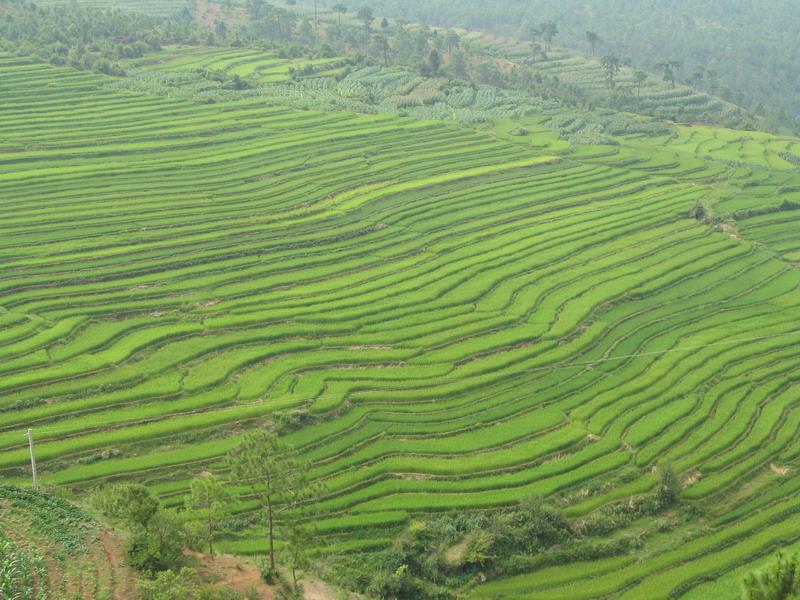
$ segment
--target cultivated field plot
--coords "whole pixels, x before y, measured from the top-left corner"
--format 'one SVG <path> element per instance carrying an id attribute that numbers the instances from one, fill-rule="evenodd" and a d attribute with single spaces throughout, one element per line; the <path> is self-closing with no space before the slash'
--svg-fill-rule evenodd
<path id="1" fill-rule="evenodd" d="M 87 7 L 107 9 L 113 9 L 117 8 L 158 16 L 165 16 L 178 13 L 186 8 L 191 10 L 195 4 L 195 0 L 74 0 L 39 0 L 38 4 L 54 6 L 60 6 L 74 4 Z"/>
<path id="2" fill-rule="evenodd" d="M 110 90 L 103 77 L 5 57 L 0 62 L 0 474 L 12 483 L 27 481 L 28 456 L 21 430 L 35 427 L 42 479 L 50 483 L 82 488 L 117 478 L 135 478 L 153 486 L 169 503 L 180 504 L 191 477 L 206 469 L 221 470 L 221 458 L 248 429 L 278 411 L 291 411 L 302 426 L 284 438 L 312 463 L 312 476 L 325 482 L 318 551 L 352 551 L 385 545 L 414 513 L 505 506 L 533 493 L 550 497 L 574 517 L 655 486 L 654 464 L 669 459 L 685 482 L 684 498 L 707 512 L 693 527 L 645 539 L 641 553 L 550 569 L 478 588 L 475 598 L 588 598 L 611 594 L 650 600 L 678 595 L 800 538 L 797 509 L 800 403 L 797 375 L 800 358 L 800 272 L 770 244 L 786 239 L 781 222 L 760 222 L 753 237 L 691 217 L 697 203 L 708 199 L 756 210 L 791 192 L 797 173 L 792 161 L 764 165 L 765 152 L 725 150 L 725 162 L 687 142 L 634 140 L 620 147 L 578 147 L 560 156 L 453 125 L 394 117 L 288 110 L 251 99 L 210 104 Z M 226 541 L 229 551 L 263 552 L 263 540 L 250 533 Z M 256 504 L 243 501 L 236 510 L 250 512 Z"/>
<path id="3" fill-rule="evenodd" d="M 89 514 L 58 497 L 9 486 L 0 486 L 0 503 L 3 518 L 0 540 L 0 597 L 11 599 L 80 598 L 88 600 L 135 597 L 135 576 L 122 565 L 123 559 L 122 540 L 109 531 L 103 531 L 101 527 Z"/>
<path id="4" fill-rule="evenodd" d="M 145 59 L 133 62 L 141 65 L 148 70 L 167 72 L 202 71 L 207 70 L 222 72 L 231 76 L 237 75 L 257 83 L 279 83 L 291 80 L 291 69 L 306 69 L 308 73 L 318 77 L 335 75 L 340 69 L 343 58 L 297 59 L 282 58 L 273 53 L 255 50 L 200 47 L 171 47 L 159 52 L 147 55 Z"/>
<path id="5" fill-rule="evenodd" d="M 599 56 L 593 57 L 571 49 L 560 47 L 549 50 L 546 59 L 538 57 L 533 61 L 529 43 L 516 39 L 474 31 L 458 30 L 470 47 L 511 62 L 505 66 L 502 60 L 498 63 L 508 69 L 512 63 L 525 63 L 540 77 L 557 78 L 560 82 L 573 85 L 593 96 L 603 98 L 620 93 L 624 95 L 626 109 L 683 121 L 687 120 L 708 121 L 710 115 L 723 115 L 735 111 L 734 106 L 684 85 L 676 85 L 674 88 L 659 75 L 651 73 L 640 83 L 635 78 L 636 69 L 622 64 L 615 78 L 614 90 L 609 89 L 605 69 Z"/>

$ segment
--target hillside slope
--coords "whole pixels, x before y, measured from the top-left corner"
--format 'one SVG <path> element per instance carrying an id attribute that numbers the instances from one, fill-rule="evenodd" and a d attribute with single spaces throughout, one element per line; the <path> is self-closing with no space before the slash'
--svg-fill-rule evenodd
<path id="1" fill-rule="evenodd" d="M 528 30 L 538 22 L 515 22 L 515 27 L 502 29 L 510 35 L 490 33 L 478 24 L 479 19 L 469 19 L 469 11 L 462 15 L 462 3 L 456 11 L 451 4 L 436 11 L 435 4 L 425 4 L 437 17 L 432 16 L 419 6 L 404 7 L 385 2 L 377 4 L 379 11 L 391 17 L 418 15 L 417 19 L 391 18 L 387 32 L 402 28 L 414 35 L 429 29 L 419 23 L 457 25 L 446 31 L 442 26 L 434 30 L 440 43 L 437 47 L 444 52 L 448 33 L 455 32 L 460 36 L 459 47 L 470 60 L 469 76 L 472 81 L 501 85 L 532 96 L 543 95 L 548 98 L 559 98 L 565 106 L 577 104 L 586 107 L 606 107 L 678 122 L 712 123 L 736 127 L 752 127 L 753 117 L 740 107 L 713 94 L 719 91 L 719 84 L 702 87 L 681 83 L 680 72 L 676 67 L 677 81 L 668 83 L 655 65 L 632 62 L 627 54 L 616 55 L 619 62 L 611 85 L 601 58 L 610 51 L 604 47 L 591 52 L 582 40 L 568 39 L 572 46 L 567 48 L 562 35 L 546 49 L 541 36 L 537 33 L 535 44 Z M 313 3 L 307 0 L 300 4 L 279 0 L 274 4 L 308 19 L 317 18 L 334 33 L 342 16 L 323 3 L 315 8 Z M 345 22 L 355 26 L 358 22 L 354 15 L 344 15 Z M 492 23 L 491 16 L 481 10 L 488 26 Z"/>
<path id="2" fill-rule="evenodd" d="M 181 505 L 192 477 L 208 469 L 225 475 L 224 455 L 246 431 L 281 413 L 285 440 L 311 463 L 310 476 L 325 485 L 314 546 L 318 556 L 387 549 L 411 519 L 433 512 L 504 508 L 531 494 L 546 496 L 574 519 L 589 518 L 604 506 L 653 490 L 655 463 L 669 459 L 683 481 L 687 520 L 637 524 L 618 533 L 640 541 L 605 561 L 538 570 L 532 579 L 507 584 L 518 597 L 592 597 L 624 592 L 626 598 L 673 597 L 800 537 L 796 508 L 797 473 L 798 268 L 795 226 L 800 147 L 796 138 L 701 127 L 675 127 L 665 137 L 623 136 L 606 145 L 569 144 L 541 124 L 548 116 L 501 123 L 487 132 L 401 117 L 286 109 L 248 97 L 208 104 L 120 89 L 107 78 L 3 55 L 2 160 L 0 164 L 0 307 L 0 475 L 15 483 L 27 478 L 28 455 L 20 430 L 34 423 L 43 481 L 81 489 L 113 477 L 145 481 L 173 505 Z M 228 551 L 263 553 L 263 534 L 256 526 L 221 540 Z M 241 496 L 230 509 L 260 524 L 247 486 L 230 485 Z"/>
<path id="3" fill-rule="evenodd" d="M 688 83 L 699 69 L 702 75 L 699 85 L 766 117 L 764 123 L 774 127 L 794 128 L 795 133 L 800 125 L 800 87 L 796 75 L 796 58 L 800 52 L 800 39 L 795 25 L 800 17 L 800 6 L 792 0 L 701 2 L 694 0 L 654 0 L 643 7 L 639 0 L 498 0 L 470 0 L 454 3 L 446 0 L 375 0 L 369 4 L 380 14 L 445 27 L 461 27 L 526 38 L 530 27 L 552 19 L 557 23 L 560 32 L 556 42 L 589 52 L 586 31 L 594 31 L 599 37 L 598 54 L 614 53 L 621 59 L 629 59 L 637 68 L 650 69 L 662 61 L 677 61 L 681 63 L 677 73 L 678 79 Z M 331 7 L 336 0 L 320 0 L 321 5 Z"/>
<path id="4" fill-rule="evenodd" d="M 51 495 L 9 486 L 0 486 L 0 597 L 27 600 L 59 599 L 106 600 L 135 600 L 138 596 L 135 573 L 125 566 L 123 544 L 119 535 L 102 527 L 91 515 L 60 498 Z"/>

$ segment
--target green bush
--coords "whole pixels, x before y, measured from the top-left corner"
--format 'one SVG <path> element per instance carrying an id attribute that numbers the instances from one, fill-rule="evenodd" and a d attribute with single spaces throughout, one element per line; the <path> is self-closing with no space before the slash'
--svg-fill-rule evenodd
<path id="1" fill-rule="evenodd" d="M 742 582 L 743 594 L 743 600 L 797 600 L 800 596 L 800 553 L 788 557 L 778 553 L 774 562 L 761 571 L 748 574 Z"/>
<path id="2" fill-rule="evenodd" d="M 178 574 L 172 571 L 162 571 L 153 579 L 140 582 L 141 600 L 192 600 L 197 597 L 198 589 L 196 582 L 196 572 L 188 568 L 182 568 Z"/>
<path id="3" fill-rule="evenodd" d="M 259 597 L 254 589 L 252 593 L 242 594 L 228 587 L 221 587 L 204 583 L 195 570 L 184 567 L 179 572 L 169 571 L 163 571 L 159 573 L 152 579 L 145 580 L 140 582 L 141 600 L 255 600 Z"/>
<path id="4" fill-rule="evenodd" d="M 152 493 L 144 486 L 140 484 L 123 484 L 119 485 L 106 486 L 95 491 L 92 498 L 93 504 L 108 518 L 117 523 L 128 527 L 147 528 L 149 522 L 159 509 L 159 502 Z"/>
<path id="5" fill-rule="evenodd" d="M 677 503 L 680 497 L 681 487 L 680 482 L 671 465 L 666 464 L 658 466 L 657 472 L 659 479 L 659 484 L 656 490 L 655 495 L 659 509 L 667 508 Z"/>
<path id="6" fill-rule="evenodd" d="M 189 540 L 185 528 L 183 519 L 173 510 L 158 510 L 149 521 L 146 528 L 137 528 L 126 544 L 126 555 L 131 566 L 140 571 L 151 574 L 175 568 L 179 563 L 183 555 L 183 549 Z"/>
<path id="7" fill-rule="evenodd" d="M 498 518 L 497 525 L 499 533 L 498 542 L 508 553 L 512 552 L 533 553 L 562 542 L 574 535 L 569 524 L 561 512 L 557 509 L 544 504 L 543 500 L 538 497 L 531 497 L 522 501 L 516 510 L 502 513 Z"/>

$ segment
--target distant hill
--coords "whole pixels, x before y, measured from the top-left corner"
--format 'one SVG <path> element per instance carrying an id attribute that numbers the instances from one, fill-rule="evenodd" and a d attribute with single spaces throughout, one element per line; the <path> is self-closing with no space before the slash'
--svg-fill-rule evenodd
<path id="1" fill-rule="evenodd" d="M 567 100 L 576 99 L 590 108 L 601 106 L 648 115 L 678 122 L 706 122 L 738 127 L 743 125 L 750 119 L 741 108 L 698 88 L 678 83 L 672 84 L 653 71 L 643 71 L 636 68 L 628 61 L 620 62 L 613 77 L 613 82 L 609 82 L 607 69 L 600 57 L 562 46 L 554 46 L 545 53 L 533 54 L 529 43 L 521 39 L 466 30 L 458 30 L 464 37 L 465 42 L 477 51 L 501 57 L 511 64 L 529 69 L 534 76 L 533 90 L 541 83 L 558 82 Z"/>
<path id="2" fill-rule="evenodd" d="M 598 55 L 613 53 L 641 68 L 649 69 L 667 60 L 681 62 L 677 75 L 680 81 L 689 82 L 700 67 L 703 76 L 698 85 L 761 114 L 766 125 L 800 130 L 800 80 L 797 76 L 797 58 L 800 54 L 800 37 L 797 33 L 797 24 L 800 20 L 800 3 L 793 0 L 726 0 L 711 2 L 695 0 L 651 0 L 644 9 L 639 0 L 463 0 L 457 3 L 443 0 L 374 0 L 368 3 L 378 13 L 440 26 L 479 29 L 510 35 L 527 36 L 531 27 L 552 19 L 560 31 L 554 42 L 589 51 L 587 31 L 594 31 L 601 38 L 597 48 Z M 321 4 L 331 7 L 337 0 L 319 0 Z"/>
<path id="3" fill-rule="evenodd" d="M 151 15 L 144 26 L 155 30 L 152 36 L 133 34 L 123 18 L 106 15 L 100 32 L 115 29 L 105 42 L 66 52 L 59 47 L 60 40 L 41 35 L 20 43 L 12 25 L 1 27 L 13 41 L 4 48 L 17 54 L 19 49 L 42 56 L 42 49 L 53 64 L 68 64 L 116 75 L 132 66 L 162 73 L 177 70 L 190 77 L 209 70 L 234 86 L 289 83 L 293 79 L 336 78 L 337 89 L 331 94 L 315 85 L 301 91 L 301 96 L 312 96 L 336 107 L 374 113 L 378 104 L 413 107 L 425 100 L 425 113 L 443 100 L 456 99 L 456 105 L 434 111 L 460 123 L 509 115 L 509 104 L 514 112 L 527 112 L 531 105 L 539 112 L 547 104 L 587 109 L 604 108 L 641 114 L 680 123 L 705 123 L 740 129 L 752 129 L 757 121 L 741 107 L 715 96 L 716 86 L 710 83 L 705 90 L 698 79 L 688 85 L 680 83 L 680 68 L 671 65 L 669 81 L 659 71 L 640 69 L 630 60 L 616 56 L 611 72 L 602 40 L 585 50 L 578 41 L 573 47 L 565 46 L 562 39 L 530 34 L 532 20 L 512 36 L 458 27 L 455 47 L 450 32 L 427 29 L 421 23 L 377 17 L 371 43 L 363 44 L 363 26 L 352 8 L 343 14 L 324 7 L 274 0 L 268 12 L 255 19 L 242 0 L 223 3 L 173 0 L 157 7 L 149 0 L 78 0 L 83 7 L 119 7 Z M 501 114 L 486 114 L 471 101 L 463 105 L 461 87 L 454 94 L 437 83 L 423 70 L 430 49 L 437 49 L 445 71 L 433 73 L 513 92 L 515 99 L 503 98 Z M 144 56 L 138 49 L 145 43 L 156 49 L 155 39 L 166 41 L 189 41 L 188 47 Z M 180 24 L 179 35 L 166 35 L 155 16 L 171 13 L 177 15 L 170 25 Z M 146 74 L 146 86 L 163 83 L 163 74 Z M 276 91 L 277 95 L 296 95 L 298 85 Z M 371 68 L 351 78 L 352 65 Z M 257 44 L 267 44 L 274 51 L 264 54 Z M 389 67 L 401 67 L 405 73 L 383 71 Z M 123 62 L 132 56 L 142 59 L 132 65 Z M 134 37 L 137 43 L 120 44 L 119 40 Z M 67 0 L 44 0 L 49 4 L 64 4 Z M 496 113 L 497 102 L 491 101 L 489 112 Z M 61 17 L 53 13 L 48 18 L 60 23 Z M 220 46 L 225 40 L 236 49 Z M 415 72 L 417 84 L 409 81 Z M 364 100 L 368 106 L 353 105 Z M 318 21 L 318 31 L 311 25 Z"/>

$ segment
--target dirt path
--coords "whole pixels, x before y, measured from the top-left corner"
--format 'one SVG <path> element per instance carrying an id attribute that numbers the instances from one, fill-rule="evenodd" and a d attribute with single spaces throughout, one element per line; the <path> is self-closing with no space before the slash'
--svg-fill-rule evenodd
<path id="1" fill-rule="evenodd" d="M 139 596 L 135 573 L 124 562 L 124 543 L 122 538 L 119 534 L 106 530 L 101 533 L 101 542 L 103 550 L 108 562 L 111 578 L 112 600 L 136 600 Z"/>
<path id="2" fill-rule="evenodd" d="M 345 596 L 337 595 L 335 590 L 325 583 L 319 580 L 314 579 L 310 579 L 302 583 L 305 600 L 336 600 Z M 348 600 L 357 600 L 357 596 L 352 595 L 347 596 Z"/>

